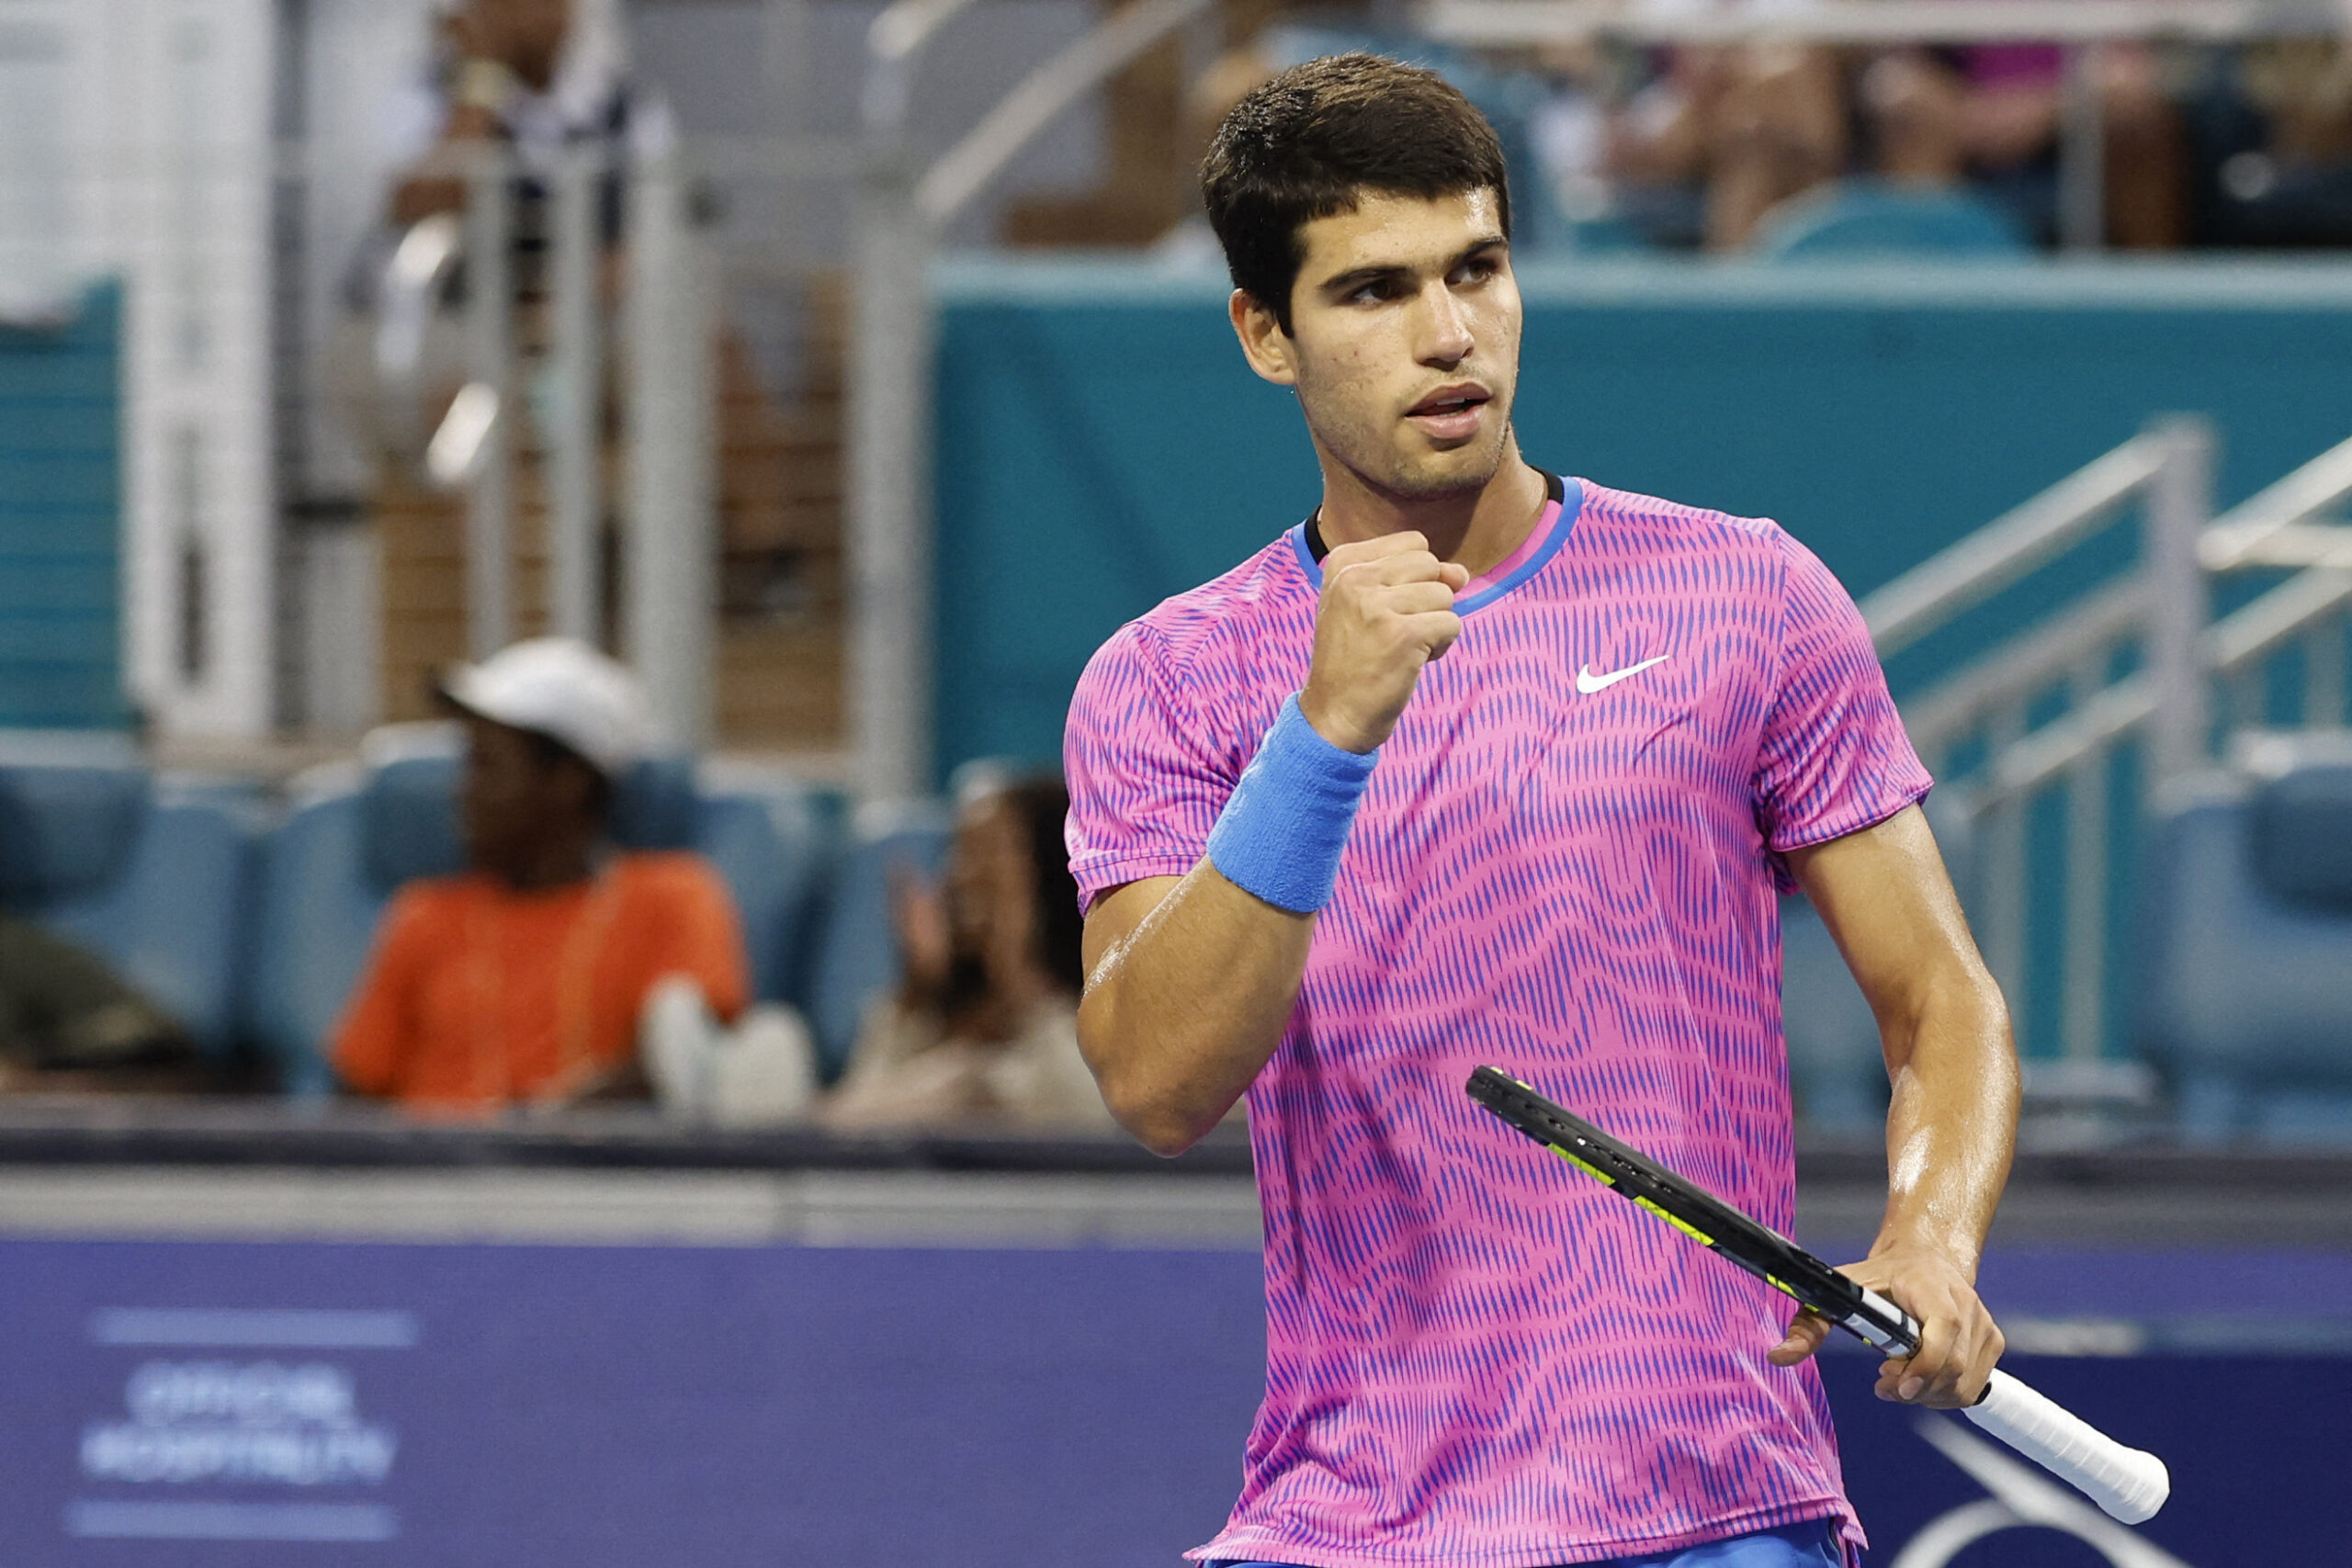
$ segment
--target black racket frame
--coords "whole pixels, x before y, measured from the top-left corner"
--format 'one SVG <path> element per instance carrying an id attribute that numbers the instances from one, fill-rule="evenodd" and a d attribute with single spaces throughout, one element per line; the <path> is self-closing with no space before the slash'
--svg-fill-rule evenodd
<path id="1" fill-rule="evenodd" d="M 1497 1067 L 1481 1066 L 1470 1076 L 1465 1090 L 1479 1105 L 1525 1135 L 1786 1295 L 1892 1357 L 1908 1356 L 1917 1347 L 1918 1326 L 1905 1313 L 1839 1273 L 1815 1256 L 1690 1181 L 1617 1140 Z"/>

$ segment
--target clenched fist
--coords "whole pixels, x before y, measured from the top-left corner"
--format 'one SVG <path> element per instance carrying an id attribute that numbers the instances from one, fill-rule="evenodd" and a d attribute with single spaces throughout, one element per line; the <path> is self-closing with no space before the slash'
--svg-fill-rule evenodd
<path id="1" fill-rule="evenodd" d="M 1454 595 L 1469 580 L 1463 566 L 1439 560 L 1419 532 L 1408 531 L 1336 547 L 1326 556 L 1310 672 L 1299 698 L 1302 713 L 1324 739 L 1351 752 L 1370 752 L 1387 739 L 1427 663 L 1442 656 L 1461 634 L 1463 621 L 1453 609 Z"/>

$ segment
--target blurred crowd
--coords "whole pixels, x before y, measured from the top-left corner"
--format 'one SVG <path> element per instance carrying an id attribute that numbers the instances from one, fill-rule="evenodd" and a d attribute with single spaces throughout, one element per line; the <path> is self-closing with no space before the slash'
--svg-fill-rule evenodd
<path id="1" fill-rule="evenodd" d="M 808 1026 L 784 1003 L 752 1004 L 742 932 L 724 881 L 691 852 L 621 852 L 608 835 L 616 784 L 646 752 L 652 728 L 633 676 L 581 642 L 542 637 L 452 672 L 441 693 L 468 734 L 460 803 L 466 870 L 402 887 L 385 914 L 370 964 L 336 1029 L 332 1059 L 345 1087 L 427 1113 L 474 1114 L 512 1107 L 648 1097 L 686 1118 L 744 1126 L 809 1120 L 846 1127 L 963 1122 L 1108 1124 L 1075 1043 L 1079 913 L 1059 834 L 1068 798 L 1057 778 L 1009 778 L 966 793 L 944 876 L 934 885 L 909 864 L 891 867 L 895 934 L 904 978 L 870 1005 L 841 1084 L 823 1092 Z"/>
<path id="2" fill-rule="evenodd" d="M 1497 124 L 1511 159 L 1522 250 L 1747 250 L 1770 247 L 1776 220 L 1843 189 L 1941 194 L 1982 206 L 2023 249 L 2058 243 L 2062 146 L 2070 115 L 2096 119 L 2105 244 L 2137 250 L 2212 247 L 2339 247 L 2352 243 L 2352 43 L 2331 38 L 2271 39 L 2230 45 L 2118 40 L 2081 53 L 2030 41 L 1954 47 L 1834 48 L 1792 41 L 1702 47 L 1645 47 L 1608 42 L 1470 53 L 1406 35 L 1288 21 L 1275 16 L 1196 81 L 1191 123 L 1206 126 L 1254 82 L 1299 59 L 1354 47 L 1391 53 L 1445 70 Z"/>
<path id="3" fill-rule="evenodd" d="M 908 861 L 888 864 L 892 982 L 870 998 L 842 1072 L 827 1087 L 808 1022 L 787 1003 L 754 1000 L 743 923 L 726 879 L 698 852 L 622 848 L 614 832 L 617 792 L 652 752 L 655 728 L 635 677 L 584 642 L 542 637 L 446 673 L 437 698 L 465 737 L 454 805 L 463 857 L 459 871 L 403 881 L 381 913 L 365 966 L 322 1046 L 340 1090 L 438 1120 L 604 1102 L 650 1101 L 684 1122 L 733 1126 L 1108 1128 L 1109 1120 L 1076 1044 L 1075 1009 L 1080 984 L 1080 910 L 1060 834 L 1069 797 L 1057 776 L 981 771 L 962 788 L 944 866 L 935 877 Z M 0 1090 L 182 1090 L 227 1085 L 179 1023 L 112 969 L 99 953 L 32 919 L 0 916 Z"/>

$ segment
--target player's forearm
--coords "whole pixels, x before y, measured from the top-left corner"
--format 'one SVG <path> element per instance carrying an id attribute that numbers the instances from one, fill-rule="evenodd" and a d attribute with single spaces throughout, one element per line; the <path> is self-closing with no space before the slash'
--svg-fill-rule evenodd
<path id="1" fill-rule="evenodd" d="M 1315 918 L 1276 908 L 1235 886 L 1205 861 L 1165 893 L 1128 934 L 1112 943 L 1093 964 L 1079 1016 L 1079 1040 L 1110 1111 L 1121 1125 L 1158 1154 L 1172 1156 L 1190 1146 L 1223 1118 L 1272 1054 L 1288 1024 L 1304 972 Z"/>
<path id="2" fill-rule="evenodd" d="M 1887 1044 L 1893 1091 L 1887 1126 L 1890 1200 L 1874 1253 L 1922 1246 L 1945 1254 L 1973 1280 L 2012 1160 L 2018 1104 L 2018 1077 L 2007 1010 L 1997 987 L 1978 964 L 1958 965 L 1926 987 L 1916 1018 Z"/>

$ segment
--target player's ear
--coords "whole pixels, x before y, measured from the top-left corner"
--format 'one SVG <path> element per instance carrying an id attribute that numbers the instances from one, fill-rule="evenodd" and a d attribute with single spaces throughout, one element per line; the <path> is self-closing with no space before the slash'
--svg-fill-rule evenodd
<path id="1" fill-rule="evenodd" d="M 1272 310 L 1247 290 L 1235 288 L 1228 299 L 1229 316 L 1245 356 L 1253 371 L 1262 378 L 1279 385 L 1295 385 L 1296 378 L 1292 341 Z"/>

